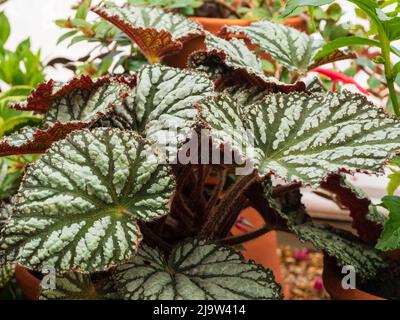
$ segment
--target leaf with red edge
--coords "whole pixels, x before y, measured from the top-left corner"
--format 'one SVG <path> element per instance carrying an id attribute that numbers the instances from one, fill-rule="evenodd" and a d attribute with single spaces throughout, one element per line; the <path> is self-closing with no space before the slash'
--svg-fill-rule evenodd
<path id="1" fill-rule="evenodd" d="M 46 129 L 41 129 L 30 127 L 25 127 L 20 131 L 9 136 L 0 141 L 0 157 L 12 155 L 33 154 L 39 154 L 45 152 L 52 144 L 54 142 L 65 138 L 70 132 L 88 127 L 89 123 L 79 122 L 64 124 L 58 122 L 54 125 Z"/>
<path id="2" fill-rule="evenodd" d="M 112 3 L 108 2 L 93 8 L 91 10 L 120 29 L 135 43 L 136 43 L 150 63 L 160 62 L 163 57 L 180 51 L 185 41 L 203 34 L 203 30 L 201 25 L 181 15 L 168 13 L 161 9 L 155 8 L 136 6 L 128 4 L 120 7 Z"/>
<path id="3" fill-rule="evenodd" d="M 258 85 L 269 88 L 276 88 L 283 92 L 300 91 L 305 91 L 305 85 L 301 82 L 291 85 L 281 82 L 274 77 L 265 75 L 261 61 L 246 45 L 244 41 L 240 39 L 236 39 L 226 40 L 215 36 L 207 32 L 205 38 L 206 50 L 197 51 L 189 57 L 189 65 L 193 68 L 211 74 L 211 77 L 216 78 L 223 76 L 226 78 L 226 73 L 231 73 L 236 82 L 239 77 L 254 85 Z"/>
<path id="4" fill-rule="evenodd" d="M 23 111 L 33 111 L 41 114 L 45 114 L 56 100 L 71 93 L 75 90 L 82 89 L 89 90 L 93 90 L 111 80 L 107 77 L 100 78 L 94 80 L 88 76 L 81 76 L 83 77 L 73 79 L 67 83 L 58 83 L 53 80 L 40 84 L 37 89 L 33 90 L 31 94 L 25 102 L 11 105 L 10 108 Z"/>
<path id="5" fill-rule="evenodd" d="M 357 231 L 359 236 L 363 241 L 368 242 L 375 243 L 379 237 L 382 230 L 382 226 L 386 219 L 376 208 L 371 202 L 367 195 L 359 188 L 351 184 L 346 178 L 344 174 L 334 174 L 329 176 L 326 180 L 321 183 L 322 188 L 331 192 L 337 196 L 338 201 L 350 210 L 350 215 L 353 220 L 353 226 Z"/>
<path id="6" fill-rule="evenodd" d="M 89 127 L 96 123 L 98 120 L 114 111 L 115 107 L 121 105 L 123 100 L 131 89 L 133 83 L 128 79 L 116 78 L 118 79 L 110 79 L 106 77 L 96 80 L 92 80 L 85 76 L 80 78 L 74 79 L 64 85 L 57 85 L 53 82 L 48 82 L 52 87 L 50 95 L 49 86 L 45 91 L 43 88 L 33 94 L 27 102 L 25 110 L 35 110 L 39 112 L 47 111 L 44 117 L 45 121 L 42 127 L 38 128 L 24 128 L 20 131 L 12 135 L 5 137 L 0 143 L 0 156 L 23 154 L 43 153 L 56 141 L 65 138 L 67 134 L 73 131 Z"/>
<path id="7" fill-rule="evenodd" d="M 292 28 L 265 20 L 254 22 L 248 26 L 228 26 L 222 29 L 220 34 L 225 37 L 243 37 L 247 39 L 260 50 L 271 55 L 274 60 L 291 71 L 296 71 L 300 73 L 304 73 L 313 68 L 322 64 L 355 57 L 352 55 L 346 54 L 338 50 L 321 59 L 314 59 L 314 57 L 324 44 L 324 41 L 318 39 Z"/>

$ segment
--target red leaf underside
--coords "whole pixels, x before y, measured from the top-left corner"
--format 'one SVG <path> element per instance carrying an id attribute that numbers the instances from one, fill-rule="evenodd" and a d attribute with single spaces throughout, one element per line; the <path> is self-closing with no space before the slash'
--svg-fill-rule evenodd
<path id="1" fill-rule="evenodd" d="M 367 219 L 367 216 L 371 202 L 368 198 L 361 198 L 354 193 L 350 187 L 346 187 L 341 182 L 343 178 L 339 175 L 335 174 L 330 176 L 320 184 L 322 188 L 331 192 L 336 195 L 339 201 L 350 210 L 350 215 L 353 220 L 353 227 L 364 242 L 375 243 L 379 237 L 381 230 L 381 226 L 374 222 Z"/>

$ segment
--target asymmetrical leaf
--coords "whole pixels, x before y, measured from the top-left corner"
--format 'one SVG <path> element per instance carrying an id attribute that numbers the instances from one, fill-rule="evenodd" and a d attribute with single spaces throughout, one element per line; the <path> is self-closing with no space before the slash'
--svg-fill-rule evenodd
<path id="1" fill-rule="evenodd" d="M 342 230 L 332 228 L 328 225 L 315 225 L 311 223 L 304 223 L 306 224 L 295 225 L 291 226 L 291 230 L 298 236 L 301 241 L 306 241 L 312 243 L 316 249 L 325 251 L 330 256 L 335 257 L 339 266 L 351 265 L 355 268 L 356 274 L 363 280 L 374 279 L 380 271 L 387 266 L 383 259 L 379 255 L 377 250 L 363 243 L 350 233 Z"/>
<path id="2" fill-rule="evenodd" d="M 28 97 L 26 102 L 16 104 L 9 107 L 17 110 L 26 111 L 33 111 L 37 113 L 45 114 L 51 107 L 56 100 L 65 96 L 66 96 L 75 90 L 83 89 L 92 90 L 109 81 L 108 77 L 105 77 L 95 80 L 88 76 L 84 76 L 73 79 L 65 84 L 57 82 L 53 80 L 40 84 Z"/>
<path id="3" fill-rule="evenodd" d="M 288 181 L 298 181 L 316 186 L 329 173 L 341 171 L 362 171 L 379 172 L 386 159 L 393 157 L 400 148 L 400 122 L 374 106 L 362 96 L 346 92 L 310 95 L 306 93 L 276 94 L 267 95 L 262 102 L 247 106 L 244 111 L 228 97 L 221 96 L 206 100 L 200 107 L 203 120 L 210 124 L 212 134 L 217 142 L 225 143 L 218 135 L 222 135 L 219 130 L 234 132 L 242 140 L 241 145 L 250 147 L 238 149 L 251 161 L 261 177 L 272 172 Z"/>
<path id="4" fill-rule="evenodd" d="M 321 183 L 321 187 L 335 194 L 340 202 L 350 210 L 350 215 L 353 220 L 353 226 L 357 231 L 359 236 L 363 241 L 375 243 L 379 237 L 386 219 L 384 215 L 380 213 L 374 205 L 373 205 L 365 192 L 359 188 L 351 184 L 346 178 L 344 174 L 337 174 L 333 175 L 330 175 L 326 180 Z"/>
<path id="5" fill-rule="evenodd" d="M 70 272 L 63 275 L 57 276 L 55 285 L 56 289 L 42 289 L 41 294 L 39 298 L 41 300 L 97 300 L 102 298 L 100 293 L 93 283 L 89 274 L 85 274 L 72 272 Z"/>
<path id="6" fill-rule="evenodd" d="M 58 122 L 53 126 L 43 129 L 32 127 L 26 127 L 0 141 L 0 157 L 12 155 L 33 154 L 39 154 L 45 152 L 53 143 L 66 137 L 70 132 L 88 127 L 88 124 L 79 122 L 64 124 Z"/>
<path id="7" fill-rule="evenodd" d="M 136 6 L 127 4 L 121 8 L 112 3 L 107 2 L 102 5 L 91 9 L 96 13 L 113 24 L 120 29 L 134 42 L 136 43 L 150 63 L 160 62 L 163 57 L 180 51 L 185 41 L 203 34 L 202 27 L 196 22 L 181 15 L 169 13 L 161 9 L 157 8 Z"/>
<path id="8" fill-rule="evenodd" d="M 395 250 L 400 248 L 400 197 L 396 196 L 386 196 L 382 198 L 382 204 L 385 208 L 389 210 L 389 217 L 384 226 L 384 228 L 377 243 L 376 248 L 383 251 Z"/>
<path id="9" fill-rule="evenodd" d="M 198 68 L 202 65 L 207 65 L 207 62 L 215 63 L 218 59 L 228 67 L 233 69 L 242 71 L 271 84 L 283 84 L 273 77 L 265 77 L 261 61 L 253 52 L 249 50 L 243 40 L 237 39 L 225 40 L 208 32 L 206 33 L 205 42 L 207 51 L 201 51 L 193 53 L 190 58 L 189 62 L 192 67 Z"/>
<path id="10" fill-rule="evenodd" d="M 41 128 L 25 127 L 18 132 L 4 138 L 0 143 L 0 156 L 41 153 L 47 150 L 54 142 L 64 138 L 69 133 L 73 131 L 89 127 L 101 118 L 108 114 L 112 113 L 115 107 L 121 105 L 124 97 L 131 90 L 129 85 L 121 79 L 110 79 L 106 77 L 93 81 L 91 78 L 84 76 L 72 80 L 65 85 L 57 84 L 51 81 L 42 85 L 36 90 L 28 98 L 26 103 L 11 106 L 16 109 L 33 111 L 44 114 L 45 121 Z"/>
<path id="11" fill-rule="evenodd" d="M 137 222 L 154 220 L 168 213 L 168 203 L 174 189 L 174 182 L 167 166 L 158 164 L 158 158 L 150 152 L 149 145 L 133 132 L 114 129 L 99 129 L 76 131 L 63 140 L 56 143 L 35 163 L 28 169 L 16 200 L 16 211 L 9 223 L 5 226 L 0 239 L 0 249 L 6 250 L 10 256 L 24 266 L 40 270 L 44 268 L 54 267 L 59 271 L 95 271 L 106 270 L 112 266 L 126 261 L 134 254 L 142 238 Z"/>
<path id="12" fill-rule="evenodd" d="M 335 258 L 340 266 L 350 265 L 354 267 L 358 276 L 363 280 L 374 278 L 382 268 L 388 267 L 386 263 L 380 256 L 377 250 L 361 241 L 355 236 L 349 232 L 342 230 L 333 228 L 328 225 L 318 225 L 313 223 L 309 215 L 305 212 L 304 207 L 298 204 L 292 209 L 287 206 L 287 201 L 280 202 L 279 199 L 275 199 L 272 195 L 273 190 L 271 179 L 267 179 L 263 183 L 264 196 L 269 206 L 282 218 L 286 220 L 287 226 L 301 241 L 313 244 L 316 249 L 321 250 L 330 256 Z M 285 210 L 282 209 L 285 204 Z"/>
<path id="13" fill-rule="evenodd" d="M 265 20 L 255 22 L 250 25 L 245 27 L 239 26 L 233 26 L 225 27 L 220 34 L 227 36 L 233 35 L 240 36 L 245 36 L 253 44 L 257 46 L 262 50 L 268 53 L 278 62 L 289 70 L 297 71 L 301 73 L 323 64 L 353 57 L 353 55 L 349 55 L 337 50 L 316 60 L 315 61 L 314 57 L 324 44 L 323 40 L 316 39 L 304 33 L 292 28 Z"/>
<path id="14" fill-rule="evenodd" d="M 183 70 L 157 65 L 149 65 L 141 69 L 137 75 L 137 85 L 130 93 L 128 97 L 122 106 L 116 108 L 115 113 L 106 119 L 109 122 L 113 123 L 115 126 L 129 128 L 136 131 L 145 137 L 157 141 L 159 147 L 172 149 L 176 150 L 175 146 L 184 141 L 187 137 L 195 121 L 197 113 L 194 105 L 205 97 L 213 94 L 214 90 L 214 86 L 212 82 L 202 74 L 191 71 Z"/>
<path id="15" fill-rule="evenodd" d="M 249 299 L 281 299 L 280 287 L 275 281 L 272 272 L 251 261 L 246 262 L 240 254 L 232 249 L 220 246 L 205 240 L 194 239 L 183 243 L 174 249 L 167 260 L 163 253 L 146 245 L 142 246 L 133 260 L 124 265 L 120 266 L 116 269 L 116 278 L 117 286 L 125 299 L 135 300 L 139 299 L 148 300 L 153 300 L 157 299 L 166 300 L 178 299 L 193 300 L 203 299 L 208 300 Z"/>

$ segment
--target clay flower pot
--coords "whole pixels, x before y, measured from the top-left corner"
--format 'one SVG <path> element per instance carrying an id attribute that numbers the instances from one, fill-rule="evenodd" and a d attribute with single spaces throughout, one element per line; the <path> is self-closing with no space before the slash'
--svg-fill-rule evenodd
<path id="1" fill-rule="evenodd" d="M 30 271 L 19 265 L 17 265 L 15 271 L 15 277 L 18 284 L 22 291 L 25 295 L 28 300 L 38 300 L 38 299 L 40 295 L 40 280 L 34 276 Z"/>
<path id="2" fill-rule="evenodd" d="M 288 286 L 284 284 L 280 266 L 280 259 L 277 253 L 278 244 L 276 232 L 269 232 L 266 234 L 243 244 L 245 248 L 242 253 L 246 259 L 250 259 L 263 266 L 266 268 L 271 269 L 277 282 L 282 286 L 282 291 L 284 295 L 284 299 L 289 299 L 290 293 Z M 263 219 L 255 209 L 252 208 L 248 208 L 243 210 L 240 216 L 248 221 L 256 229 L 263 227 L 265 223 Z M 241 231 L 234 226 L 231 231 L 235 236 L 244 233 Z"/>
<path id="3" fill-rule="evenodd" d="M 184 43 L 182 50 L 178 53 L 164 58 L 163 61 L 166 65 L 173 67 L 182 68 L 186 68 L 187 66 L 188 58 L 191 53 L 201 50 L 205 50 L 206 48 L 204 41 L 204 36 L 199 36 L 188 41 Z M 201 24 L 205 30 L 213 34 L 217 35 L 220 30 L 225 26 L 247 26 L 251 24 L 255 20 L 241 19 L 225 19 L 217 18 L 195 17 L 191 17 L 191 19 Z M 292 17 L 284 20 L 284 24 L 288 26 L 292 27 L 305 32 L 307 29 L 307 21 L 300 17 Z M 250 49 L 255 46 L 249 45 Z"/>
<path id="4" fill-rule="evenodd" d="M 325 254 L 324 257 L 324 261 L 323 278 L 324 286 L 328 293 L 329 293 L 332 300 L 384 300 L 383 298 L 373 295 L 361 290 L 355 289 L 343 289 L 341 283 L 342 279 L 340 273 L 340 269 L 338 268 L 334 259 Z"/>

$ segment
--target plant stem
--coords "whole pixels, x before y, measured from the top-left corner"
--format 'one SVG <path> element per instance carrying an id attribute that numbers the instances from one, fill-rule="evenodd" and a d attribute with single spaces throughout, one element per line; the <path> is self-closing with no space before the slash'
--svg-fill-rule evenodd
<path id="1" fill-rule="evenodd" d="M 223 245 L 227 245 L 232 246 L 241 244 L 250 241 L 259 237 L 273 230 L 273 229 L 266 225 L 258 229 L 241 235 L 228 237 L 219 241 L 218 242 Z"/>
<path id="2" fill-rule="evenodd" d="M 316 32 L 316 26 L 314 16 L 314 7 L 312 6 L 308 6 L 308 10 L 310 18 L 310 28 L 309 32 L 312 33 Z"/>
<path id="3" fill-rule="evenodd" d="M 386 80 L 389 91 L 391 102 L 392 100 L 393 109 L 397 117 L 400 118 L 400 110 L 399 103 L 396 92 L 394 84 L 394 78 L 390 58 L 390 42 L 385 33 L 386 32 L 379 27 L 379 34 L 381 45 L 382 54 L 384 59 L 385 75 Z"/>

